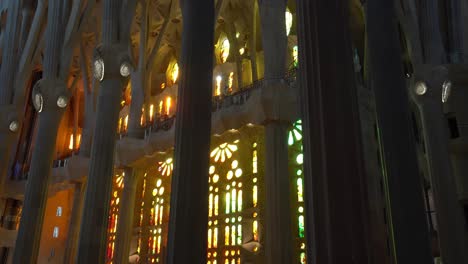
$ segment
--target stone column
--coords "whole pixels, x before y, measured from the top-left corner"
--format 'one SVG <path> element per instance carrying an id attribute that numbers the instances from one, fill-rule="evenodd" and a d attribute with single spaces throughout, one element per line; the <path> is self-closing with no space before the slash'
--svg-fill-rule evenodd
<path id="1" fill-rule="evenodd" d="M 135 205 L 135 200 L 137 185 L 139 178 L 139 174 L 134 169 L 130 168 L 125 169 L 124 183 L 124 187 L 119 209 L 119 222 L 117 228 L 116 239 L 115 252 L 114 259 L 115 263 L 121 263 L 125 264 L 128 263 L 130 252 L 130 244 L 132 239 L 134 226 L 133 221 L 135 213 L 134 211 Z"/>
<path id="2" fill-rule="evenodd" d="M 74 262 L 78 240 L 79 231 L 84 197 L 83 198 L 85 184 L 80 182 L 75 183 L 75 188 L 74 192 L 72 213 L 69 222 L 69 226 L 67 238 L 67 242 L 64 259 L 64 263 L 74 263 Z"/>
<path id="3" fill-rule="evenodd" d="M 448 4 L 448 10 L 450 21 L 448 26 L 449 28 L 449 35 L 450 51 L 449 58 L 451 63 L 463 63 L 467 55 L 464 46 L 464 37 L 465 27 L 462 21 L 461 13 L 464 11 L 460 0 L 450 0 Z"/>
<path id="4" fill-rule="evenodd" d="M 446 56 L 442 41 L 442 36 L 440 30 L 440 26 L 439 5 L 437 0 L 427 0 L 420 2 L 420 33 L 422 45 L 424 61 L 429 64 L 438 64 L 442 63 L 446 61 Z"/>
<path id="5" fill-rule="evenodd" d="M 123 89 L 130 70 L 130 63 L 127 53 L 129 47 L 122 45 L 124 36 L 119 33 L 122 27 L 119 23 L 122 1 L 118 0 L 105 0 L 103 4 L 102 35 L 103 44 L 96 48 L 93 60 L 94 70 L 94 76 L 101 82 L 99 91 L 96 114 L 96 121 L 94 133 L 84 206 L 77 257 L 77 263 L 105 263 L 106 243 L 110 201 L 114 172 L 114 152 L 117 135 L 117 126 Z"/>
<path id="6" fill-rule="evenodd" d="M 468 263 L 468 235 L 464 210 L 463 205 L 459 202 L 457 192 L 457 186 L 452 167 L 449 146 L 449 133 L 446 119 L 443 112 L 443 105 L 441 99 L 443 85 L 451 86 L 446 89 L 453 89 L 451 84 L 445 83 L 447 76 L 447 68 L 441 66 L 433 69 L 427 69 L 425 76 L 419 76 L 423 81 L 417 83 L 410 90 L 411 95 L 418 106 L 421 116 L 428 162 L 429 171 L 434 198 L 441 256 L 444 263 Z"/>
<path id="7" fill-rule="evenodd" d="M 192 1 L 181 1 L 183 20 L 182 50 L 180 59 L 181 71 L 178 95 L 175 142 L 175 159 L 170 202 L 170 216 L 168 240 L 167 264 L 205 263 L 207 256 L 208 189 L 208 177 L 211 123 L 211 104 L 212 90 L 214 21 L 214 0 L 204 0 Z"/>
<path id="8" fill-rule="evenodd" d="M 8 5 L 8 13 L 5 31 L 2 34 L 2 60 L 0 74 L 0 83 L 2 84 L 0 87 L 0 109 L 3 116 L 5 112 L 13 114 L 17 110 L 10 105 L 14 88 L 14 80 L 17 58 L 17 53 L 15 52 L 18 40 L 20 9 L 21 1 L 11 1 Z M 13 120 L 4 116 L 0 118 L 0 194 L 2 191 L 3 185 L 6 178 L 9 163 L 12 144 L 10 143 L 12 138 L 14 138 L 9 129 L 10 124 Z M 19 123 L 17 123 L 17 129 L 19 129 Z M 18 122 L 16 118 L 14 120 Z"/>
<path id="9" fill-rule="evenodd" d="M 369 263 L 371 246 L 368 227 L 368 205 L 363 164 L 363 152 L 360 140 L 361 136 L 358 112 L 358 104 L 351 45 L 348 25 L 349 3 L 338 0 L 297 0 L 299 59 L 299 94 L 302 112 L 304 160 L 304 186 L 306 217 L 307 262 L 332 264 L 351 263 Z"/>
<path id="10" fill-rule="evenodd" d="M 294 248 L 291 219 L 290 188 L 290 179 L 288 169 L 289 164 L 288 159 L 288 149 L 287 138 L 288 124 L 275 121 L 265 125 L 265 184 L 264 188 L 266 196 L 265 207 L 265 247 L 267 263 L 294 263 L 293 248 Z"/>
<path id="11" fill-rule="evenodd" d="M 388 219 L 393 237 L 394 257 L 398 263 L 432 263 L 431 251 L 429 244 L 429 237 L 424 205 L 421 180 L 419 171 L 414 138 L 410 120 L 409 100 L 405 83 L 401 60 L 401 53 L 397 25 L 393 22 L 396 18 L 394 3 L 390 1 L 380 0 L 369 0 L 367 4 L 367 31 L 369 72 L 368 79 L 374 91 L 383 163 L 383 171 L 386 182 L 386 189 L 389 208 L 389 215 Z"/>
<path id="12" fill-rule="evenodd" d="M 287 134 L 288 122 L 282 120 L 283 113 L 282 102 L 286 97 L 282 97 L 284 90 L 288 89 L 283 80 L 286 73 L 286 65 L 287 39 L 285 22 L 286 0 L 260 0 L 259 4 L 262 32 L 262 38 L 264 54 L 265 78 L 263 95 L 267 102 L 268 100 L 272 110 L 265 122 L 265 146 L 266 150 L 265 161 L 265 191 L 266 195 L 265 208 L 265 243 L 266 259 L 268 263 L 294 263 L 293 257 L 294 247 L 292 231 L 291 211 L 290 180 L 288 170 L 288 155 Z"/>
<path id="13" fill-rule="evenodd" d="M 43 79 L 38 82 L 34 87 L 32 96 L 34 104 L 39 116 L 38 123 L 37 141 L 32 155 L 30 172 L 26 186 L 25 197 L 21 222 L 16 243 L 16 248 L 14 256 L 14 263 L 31 263 L 36 262 L 38 256 L 43 222 L 48 193 L 49 182 L 52 164 L 55 152 L 57 132 L 63 112 L 69 101 L 70 96 L 67 88 L 65 82 L 58 78 L 59 61 L 62 48 L 62 33 L 63 27 L 60 13 L 62 8 L 63 1 L 57 0 L 53 0 L 49 2 L 48 13 L 48 22 L 45 34 L 46 38 L 44 62 L 44 70 Z"/>

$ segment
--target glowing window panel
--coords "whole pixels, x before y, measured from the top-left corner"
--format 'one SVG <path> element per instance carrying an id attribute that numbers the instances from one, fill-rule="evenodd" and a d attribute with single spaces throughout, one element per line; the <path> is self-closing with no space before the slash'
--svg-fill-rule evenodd
<path id="1" fill-rule="evenodd" d="M 257 185 L 254 185 L 253 188 L 253 206 L 256 207 L 258 202 L 258 189 Z"/>
<path id="2" fill-rule="evenodd" d="M 213 215 L 213 203 L 214 197 L 213 199 L 213 194 L 211 194 L 213 193 L 209 194 L 209 217 L 212 217 Z"/>
<path id="3" fill-rule="evenodd" d="M 215 92 L 215 96 L 220 96 L 221 94 L 221 86 L 222 78 L 219 74 L 216 78 L 216 85 Z"/>
<path id="4" fill-rule="evenodd" d="M 299 227 L 299 236 L 300 238 L 304 238 L 304 216 L 300 215 L 298 219 Z"/>
<path id="5" fill-rule="evenodd" d="M 288 8 L 285 13 L 286 32 L 286 35 L 289 36 L 290 32 L 293 22 L 293 16 L 291 12 L 290 12 Z"/>
<path id="6" fill-rule="evenodd" d="M 213 241 L 213 247 L 216 248 L 217 248 L 218 244 L 218 228 L 216 227 L 214 228 Z"/>
<path id="7" fill-rule="evenodd" d="M 230 228 L 231 227 L 227 226 L 225 228 L 225 245 L 229 245 L 230 239 L 230 235 L 229 237 L 230 233 Z"/>
<path id="8" fill-rule="evenodd" d="M 293 49 L 293 55 L 292 53 L 293 57 L 292 55 L 293 59 L 293 63 L 294 67 L 298 67 L 298 46 L 294 46 Z"/>
<path id="9" fill-rule="evenodd" d="M 168 158 L 163 162 L 159 162 L 159 167 L 158 169 L 160 173 L 164 176 L 169 176 L 172 174 L 173 168 L 173 160 L 172 158 Z"/>
<path id="10" fill-rule="evenodd" d="M 218 161 L 224 162 L 232 157 L 233 152 L 237 151 L 238 147 L 234 144 L 222 143 L 211 152 L 210 157 L 215 159 L 214 160 L 215 162 L 219 162 Z"/>
<path id="11" fill-rule="evenodd" d="M 240 212 L 242 211 L 242 190 L 240 190 L 238 191 L 237 202 L 237 211 Z"/>
<path id="12" fill-rule="evenodd" d="M 173 83 L 176 83 L 178 79 L 179 75 L 179 68 L 178 63 L 175 63 L 172 69 L 171 74 L 171 79 Z"/>
<path id="13" fill-rule="evenodd" d="M 172 98 L 169 96 L 167 97 L 166 98 L 165 104 L 166 108 L 166 115 L 170 115 L 171 110 Z"/>
<path id="14" fill-rule="evenodd" d="M 252 167 L 253 171 L 254 174 L 258 173 L 258 165 L 257 150 L 254 150 L 253 153 Z"/>
<path id="15" fill-rule="evenodd" d="M 219 210 L 219 196 L 217 195 L 215 195 L 214 200 L 214 215 L 217 216 L 218 216 Z"/>
<path id="16" fill-rule="evenodd" d="M 227 193 L 226 194 L 226 208 L 225 206 L 226 210 L 226 214 L 229 214 L 230 212 L 230 202 L 231 198 L 229 197 L 231 197 L 229 192 Z"/>
<path id="17" fill-rule="evenodd" d="M 301 178 L 298 178 L 297 181 L 297 192 L 298 200 L 299 202 L 303 202 L 303 183 Z"/>
<path id="18" fill-rule="evenodd" d="M 224 63 L 226 62 L 229 56 L 230 47 L 230 43 L 228 39 L 226 37 L 221 43 L 220 54 L 221 62 Z"/>
<path id="19" fill-rule="evenodd" d="M 212 248 L 212 229 L 208 229 L 208 247 L 209 249 Z"/>
<path id="20" fill-rule="evenodd" d="M 236 208 L 237 210 L 236 206 L 237 198 L 236 200 L 237 194 L 236 196 L 237 192 L 236 189 L 232 189 L 231 192 L 231 200 L 232 198 L 231 204 L 232 208 L 232 212 L 236 212 Z"/>
<path id="21" fill-rule="evenodd" d="M 259 221 L 255 220 L 254 219 L 252 228 L 253 232 L 253 237 L 254 241 L 258 241 L 258 222 Z"/>
<path id="22" fill-rule="evenodd" d="M 230 72 L 228 82 L 228 92 L 230 93 L 232 92 L 234 77 L 234 73 L 232 72 Z"/>

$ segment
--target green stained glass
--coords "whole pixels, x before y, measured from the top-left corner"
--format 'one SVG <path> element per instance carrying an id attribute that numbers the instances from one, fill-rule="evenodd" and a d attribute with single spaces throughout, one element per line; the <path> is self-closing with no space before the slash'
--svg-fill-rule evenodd
<path id="1" fill-rule="evenodd" d="M 300 238 L 304 238 L 304 232 L 305 234 L 304 225 L 304 216 L 300 215 L 298 219 L 299 224 L 298 226 L 299 236 Z"/>

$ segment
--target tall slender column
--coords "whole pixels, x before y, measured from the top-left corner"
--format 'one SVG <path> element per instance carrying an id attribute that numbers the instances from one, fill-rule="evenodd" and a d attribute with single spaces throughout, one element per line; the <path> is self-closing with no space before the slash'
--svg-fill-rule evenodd
<path id="1" fill-rule="evenodd" d="M 436 210 L 436 215 L 442 261 L 445 263 L 468 263 L 468 235 L 463 206 L 458 200 L 457 187 L 451 163 L 449 147 L 449 136 L 447 122 L 443 112 L 443 107 L 441 99 L 442 89 L 446 70 L 443 66 L 427 72 L 426 82 L 420 82 L 410 91 L 413 98 L 420 110 L 428 159 L 430 162 L 428 163 Z M 427 89 L 423 93 L 421 92 L 423 88 Z"/>
<path id="2" fill-rule="evenodd" d="M 2 34 L 3 41 L 2 45 L 2 60 L 0 72 L 0 83 L 2 84 L 0 87 L 0 109 L 3 115 L 11 115 L 10 113 L 16 112 L 16 109 L 10 106 L 11 101 L 14 88 L 15 67 L 17 59 L 17 52 L 15 51 L 18 43 L 19 21 L 20 13 L 19 13 L 21 2 L 19 1 L 11 1 L 8 5 L 8 10 L 6 26 L 5 30 Z M 11 122 L 14 121 L 18 122 L 18 118 L 4 118 L 7 116 L 2 116 L 0 119 L 0 191 L 1 194 L 7 174 L 8 167 L 10 159 L 11 146 L 10 142 L 13 136 L 9 128 Z M 19 127 L 19 123 L 17 123 L 17 130 Z"/>
<path id="3" fill-rule="evenodd" d="M 132 239 L 133 231 L 133 224 L 136 192 L 139 176 L 138 172 L 130 168 L 125 168 L 124 184 L 124 188 L 122 198 L 120 202 L 119 215 L 119 223 L 117 227 L 115 254 L 114 259 L 115 263 L 128 263 L 130 246 L 130 243 Z"/>
<path id="4" fill-rule="evenodd" d="M 63 28 L 60 14 L 63 2 L 59 0 L 53 0 L 49 2 L 48 17 L 48 23 L 46 31 L 46 37 L 47 41 L 45 49 L 44 70 L 43 79 L 38 82 L 34 87 L 32 96 L 35 107 L 39 114 L 37 141 L 32 155 L 31 166 L 26 188 L 22 219 L 20 226 L 16 243 L 16 250 L 14 256 L 14 263 L 31 263 L 36 262 L 38 255 L 46 203 L 48 195 L 48 188 L 53 158 L 55 153 L 56 140 L 59 124 L 65 108 L 68 103 L 69 97 L 66 85 L 63 81 L 58 78 L 58 69 L 62 39 L 62 32 Z"/>
<path id="5" fill-rule="evenodd" d="M 369 57 L 369 67 L 370 71 L 368 77 L 374 91 L 377 116 L 379 128 L 383 161 L 383 170 L 388 196 L 389 210 L 389 221 L 392 228 L 395 261 L 403 264 L 410 263 L 432 263 L 427 223 L 425 217 L 422 189 L 415 147 L 415 143 L 410 122 L 410 111 L 401 60 L 401 53 L 397 29 L 394 5 L 393 1 L 377 0 L 369 0 L 367 4 L 367 34 Z"/>
<path id="6" fill-rule="evenodd" d="M 281 120 L 281 91 L 288 88 L 284 83 L 283 79 L 286 72 L 286 62 L 287 40 L 285 21 L 286 1 L 282 0 L 260 0 L 259 3 L 263 43 L 265 71 L 265 88 L 273 91 L 272 104 L 275 110 L 266 122 L 265 127 L 266 132 L 265 137 L 266 152 L 265 161 L 265 190 L 266 194 L 265 211 L 265 245 L 267 263 L 293 263 L 293 251 L 294 247 L 292 231 L 291 211 L 290 181 L 288 170 L 287 122 Z"/>
<path id="7" fill-rule="evenodd" d="M 213 65 L 214 9 L 214 0 L 200 0 L 198 1 L 181 1 L 182 7 L 183 23 L 182 51 L 180 60 L 181 70 L 181 77 L 179 85 L 176 126 L 175 149 L 174 155 L 175 159 L 171 195 L 167 264 L 206 263 L 207 251 L 208 194 L 208 178 L 211 120 L 211 101 Z"/>
<path id="8" fill-rule="evenodd" d="M 83 206 L 84 183 L 78 182 L 75 185 L 72 213 L 70 219 L 65 251 L 64 262 L 69 264 L 74 262 L 78 240 L 79 231 L 82 212 Z"/>
<path id="9" fill-rule="evenodd" d="M 108 219 L 113 177 L 114 153 L 117 131 L 118 119 L 123 88 L 126 80 L 121 73 L 126 77 L 131 70 L 126 46 L 121 44 L 125 42 L 119 32 L 122 27 L 119 23 L 122 1 L 118 0 L 105 0 L 103 4 L 102 34 L 103 44 L 96 49 L 93 61 L 95 77 L 101 81 L 101 87 L 99 91 L 96 115 L 96 122 L 91 152 L 91 158 L 86 191 L 77 257 L 77 263 L 103 263 L 105 259 Z"/>
<path id="10" fill-rule="evenodd" d="M 272 122 L 265 125 L 265 191 L 266 195 L 265 208 L 265 246 L 267 263 L 294 263 L 293 252 L 294 245 L 292 232 L 290 194 L 290 180 L 288 170 L 288 154 L 287 133 L 288 123 Z"/>
<path id="11" fill-rule="evenodd" d="M 461 15 L 462 9 L 461 0 L 447 0 L 448 6 L 450 20 L 449 27 L 449 33 L 450 41 L 449 39 L 450 47 L 450 53 L 449 55 L 451 63 L 463 63 L 467 55 L 464 46 L 464 37 L 465 27 L 463 23 L 462 24 L 462 19 Z"/>
<path id="12" fill-rule="evenodd" d="M 299 83 L 303 129 L 305 198 L 306 212 L 307 262 L 327 264 L 350 263 L 367 263 L 370 258 L 370 246 L 368 226 L 366 187 L 363 177 L 364 172 L 360 130 L 351 45 L 348 26 L 349 4 L 339 0 L 319 0 L 315 1 L 297 0 L 299 55 Z"/>
<path id="13" fill-rule="evenodd" d="M 424 61 L 429 64 L 438 64 L 442 63 L 446 61 L 446 56 L 442 41 L 442 36 L 440 30 L 440 21 L 438 1 L 436 0 L 427 0 L 420 2 L 420 33 L 424 58 Z"/>

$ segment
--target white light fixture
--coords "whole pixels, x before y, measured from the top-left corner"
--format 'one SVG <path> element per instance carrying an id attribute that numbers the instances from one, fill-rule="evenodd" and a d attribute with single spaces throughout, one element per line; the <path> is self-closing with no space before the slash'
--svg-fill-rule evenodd
<path id="1" fill-rule="evenodd" d="M 68 104 L 68 98 L 64 96 L 59 96 L 57 100 L 57 106 L 61 108 L 65 108 Z"/>
<path id="2" fill-rule="evenodd" d="M 104 62 L 102 58 L 96 58 L 93 64 L 93 74 L 96 79 L 100 81 L 102 81 L 104 77 Z"/>
<path id="3" fill-rule="evenodd" d="M 445 103 L 447 102 L 449 98 L 451 93 L 452 83 L 448 80 L 447 80 L 443 83 L 442 88 L 442 102 Z"/>
<path id="4" fill-rule="evenodd" d="M 421 96 L 425 94 L 427 91 L 427 87 L 425 83 L 423 82 L 418 82 L 417 84 L 416 82 L 415 88 L 415 92 L 416 94 Z"/>
<path id="5" fill-rule="evenodd" d="M 131 71 L 131 67 L 129 63 L 125 62 L 123 64 L 122 62 L 120 69 L 120 73 L 122 77 L 128 77 L 130 75 Z"/>
<path id="6" fill-rule="evenodd" d="M 12 121 L 9 126 L 9 130 L 12 132 L 17 132 L 19 127 L 19 125 L 17 121 Z"/>
<path id="7" fill-rule="evenodd" d="M 40 93 L 36 93 L 34 96 L 33 104 L 37 112 L 41 113 L 43 109 L 43 98 L 41 94 Z"/>

